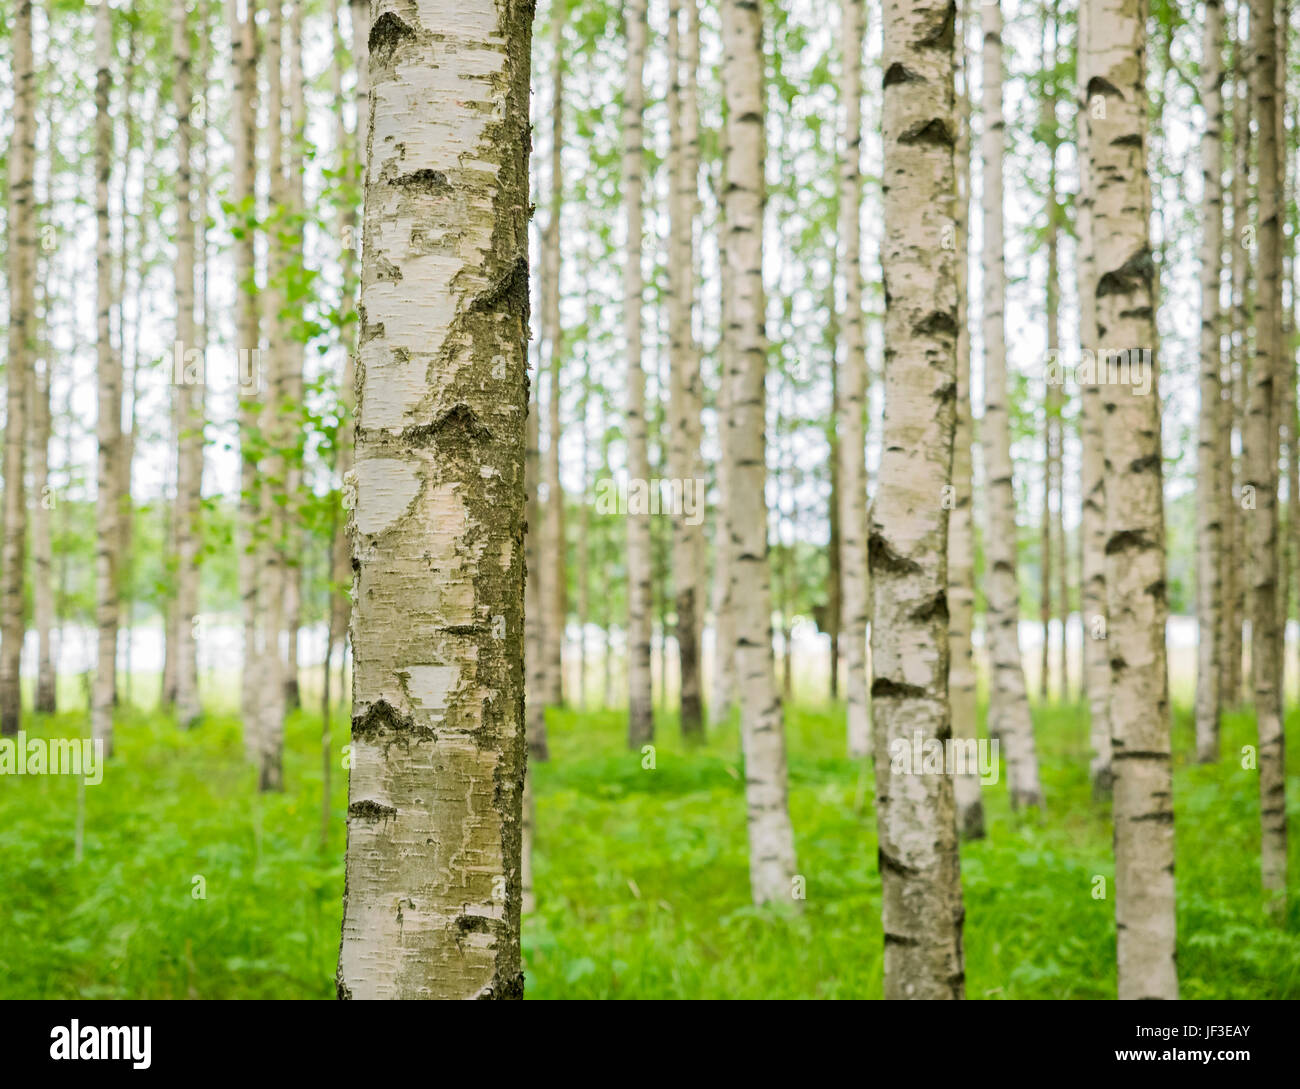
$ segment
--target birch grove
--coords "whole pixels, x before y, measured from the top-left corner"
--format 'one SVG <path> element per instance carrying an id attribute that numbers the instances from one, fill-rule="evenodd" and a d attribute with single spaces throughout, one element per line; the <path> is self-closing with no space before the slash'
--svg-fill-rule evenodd
<path id="1" fill-rule="evenodd" d="M 1289 999 L 1300 976 L 1287 810 L 1300 608 L 1300 203 L 1295 200 L 1300 93 L 1295 4 L 1280 2 L 739 0 L 329 0 L 9 0 L 0 23 L 2 454 L 0 472 L 0 867 L 0 998 L 508 998 Z M 1094 1003 L 1078 1030 L 1104 1051 L 1130 1047 L 1131 1020 Z"/>

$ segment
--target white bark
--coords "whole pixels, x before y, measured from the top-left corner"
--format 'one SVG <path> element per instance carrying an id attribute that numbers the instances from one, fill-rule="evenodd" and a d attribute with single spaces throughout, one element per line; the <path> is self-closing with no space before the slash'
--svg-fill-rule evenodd
<path id="1" fill-rule="evenodd" d="M 790 900 L 796 864 L 793 835 L 788 812 L 784 717 L 775 679 L 766 501 L 765 383 L 766 369 L 765 295 L 762 274 L 765 140 L 764 133 L 762 22 L 759 8 L 745 0 L 725 0 L 723 7 L 724 94 L 731 111 L 726 152 L 727 259 L 731 267 L 729 318 L 735 333 L 728 380 L 729 420 L 724 457 L 728 458 L 728 531 L 732 545 L 730 578 L 736 628 L 735 671 L 740 700 L 749 827 L 751 892 L 756 903 Z"/>
<path id="2" fill-rule="evenodd" d="M 870 516 L 871 638 L 877 824 L 884 938 L 884 994 L 891 999 L 961 999 L 964 995 L 961 891 L 952 777 L 894 766 L 898 742 L 910 747 L 915 733 L 940 744 L 951 737 L 948 679 L 947 539 L 949 511 L 943 497 L 951 479 L 955 417 L 958 292 L 953 222 L 955 125 L 953 8 L 937 0 L 885 6 L 883 33 L 883 238 L 881 252 L 886 300 L 884 370 L 885 411 L 881 466 Z"/>
<path id="3" fill-rule="evenodd" d="M 528 94 L 531 9 L 507 0 L 378 0 L 369 32 L 371 112 L 367 158 L 354 505 L 349 518 L 355 572 L 353 740 L 344 916 L 338 976 L 339 995 L 357 998 L 515 998 L 523 996 L 519 938 L 525 744 L 523 694 L 524 473 L 528 318 Z"/>

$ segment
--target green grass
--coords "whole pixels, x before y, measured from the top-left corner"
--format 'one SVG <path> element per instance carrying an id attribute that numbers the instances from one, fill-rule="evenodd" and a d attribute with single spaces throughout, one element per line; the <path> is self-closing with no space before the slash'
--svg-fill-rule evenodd
<path id="1" fill-rule="evenodd" d="M 84 859 L 74 861 L 78 785 L 70 777 L 0 777 L 0 997 L 331 998 L 341 910 L 345 784 L 336 773 L 331 841 L 320 850 L 319 716 L 300 712 L 287 724 L 286 793 L 259 797 L 234 717 L 211 717 L 196 731 L 182 735 L 164 715 L 123 711 L 117 725 L 118 750 L 101 785 L 85 788 Z M 528 997 L 879 997 L 881 989 L 879 895 L 870 774 L 843 756 L 843 711 L 793 707 L 789 714 L 790 804 L 807 898 L 800 913 L 749 905 L 739 734 L 733 722 L 697 752 L 682 748 L 673 719 L 662 715 L 654 770 L 624 747 L 622 714 L 560 712 L 550 717 L 552 761 L 535 767 L 538 832 L 534 858 L 538 909 L 523 926 Z M 1071 706 L 1036 711 L 1048 809 L 1045 816 L 1013 816 L 1002 783 L 985 789 L 989 838 L 963 847 L 968 995 L 973 998 L 1113 998 L 1115 990 L 1113 902 L 1093 898 L 1094 876 L 1113 877 L 1108 809 L 1089 797 L 1085 714 Z M 1257 777 L 1240 768 L 1240 748 L 1254 740 L 1250 715 L 1226 717 L 1223 762 L 1211 768 L 1190 764 L 1191 727 L 1181 711 L 1175 725 L 1179 970 L 1184 998 L 1300 998 L 1300 850 L 1292 836 L 1290 911 L 1281 928 L 1266 922 L 1259 890 Z M 79 736 L 85 715 L 74 713 L 28 724 L 32 735 Z M 1292 818 L 1300 809 L 1294 720 L 1288 793 Z M 194 898 L 195 877 L 202 877 L 207 898 Z M 345 737 L 338 717 L 336 763 Z"/>

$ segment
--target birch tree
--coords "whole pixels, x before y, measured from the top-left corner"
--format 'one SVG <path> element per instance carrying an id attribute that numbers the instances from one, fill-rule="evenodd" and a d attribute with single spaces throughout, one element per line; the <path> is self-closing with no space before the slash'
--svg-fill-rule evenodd
<path id="1" fill-rule="evenodd" d="M 668 306 L 670 385 L 670 474 L 684 497 L 692 495 L 696 480 L 702 477 L 700 459 L 702 393 L 699 357 L 693 327 L 696 276 L 694 234 L 698 181 L 698 105 L 694 91 L 698 58 L 698 0 L 670 0 L 667 50 L 669 61 L 668 101 L 670 132 L 668 171 L 670 182 L 669 217 Z M 699 643 L 700 619 L 703 604 L 702 569 L 704 534 L 702 521 L 692 517 L 685 501 L 673 511 L 672 566 L 676 619 L 675 632 L 680 672 L 680 719 L 683 736 L 698 740 L 703 734 Z M 688 20 L 686 34 L 681 33 L 683 7 Z"/>
<path id="2" fill-rule="evenodd" d="M 961 74 L 961 88 L 957 98 L 957 129 L 954 161 L 956 190 L 954 210 L 955 275 L 957 292 L 956 395 L 952 481 L 953 494 L 948 529 L 949 687 L 953 737 L 965 741 L 977 740 L 977 683 L 972 644 L 974 609 L 974 548 L 972 474 L 973 421 L 970 392 L 970 345 L 968 327 L 968 284 L 970 189 L 970 58 L 965 44 L 970 5 L 961 3 L 957 25 L 957 67 Z M 964 839 L 982 838 L 985 833 L 979 775 L 969 772 L 954 776 L 954 792 L 959 832 Z"/>
<path id="3" fill-rule="evenodd" d="M 652 546 L 649 510 L 631 501 L 637 491 L 648 496 L 650 473 L 641 336 L 643 284 L 641 262 L 643 219 L 643 144 L 644 70 L 648 33 L 646 0 L 631 0 L 625 9 L 628 61 L 623 103 L 623 186 L 626 227 L 626 247 L 623 273 L 624 319 L 627 361 L 626 428 L 628 454 L 629 498 L 627 514 L 629 747 L 636 749 L 652 740 L 654 732 L 651 657 L 652 619 Z"/>
<path id="4" fill-rule="evenodd" d="M 1220 431 L 1224 424 L 1221 399 L 1220 296 L 1223 202 L 1222 198 L 1223 48 L 1224 22 L 1222 0 L 1207 0 L 1201 67 L 1201 100 L 1207 122 L 1201 143 L 1203 185 L 1200 286 L 1201 327 L 1197 483 L 1197 588 L 1198 642 L 1195 718 L 1197 758 L 1203 762 L 1217 762 L 1219 752 L 1221 599 L 1221 511 L 1223 506 Z"/>
<path id="5" fill-rule="evenodd" d="M 1271 910 L 1279 913 L 1286 901 L 1286 835 L 1283 706 L 1279 647 L 1277 596 L 1278 571 L 1277 388 L 1284 376 L 1281 331 L 1281 207 L 1276 179 L 1279 175 L 1276 68 L 1277 44 L 1274 0 L 1251 0 L 1251 84 L 1258 139 L 1258 243 L 1255 306 L 1255 346 L 1248 397 L 1245 482 L 1256 504 L 1246 519 L 1251 565 L 1251 655 L 1255 706 L 1258 728 L 1258 758 L 1262 825 L 1261 858 L 1263 886 Z"/>
<path id="6" fill-rule="evenodd" d="M 1104 358 L 1098 364 L 1104 411 L 1107 643 L 1111 674 L 1109 709 L 1112 746 L 1118 982 L 1120 999 L 1176 998 L 1173 808 L 1165 629 L 1167 610 L 1155 313 L 1154 266 L 1148 232 L 1151 206 L 1146 157 L 1147 137 L 1145 6 L 1140 0 L 1088 0 L 1088 45 L 1080 57 L 1080 78 L 1088 93 L 1086 178 L 1092 198 L 1090 225 L 1095 278 L 1092 282 L 1098 343 L 1121 346 L 1131 354 L 1127 375 Z M 1146 362 L 1131 362 L 1144 350 Z"/>
<path id="7" fill-rule="evenodd" d="M 242 608 L 243 670 L 241 681 L 241 707 L 246 755 L 252 762 L 260 755 L 259 700 L 262 677 L 257 642 L 259 607 L 257 533 L 260 487 L 258 467 L 257 412 L 259 389 L 263 380 L 261 356 L 255 233 L 255 180 L 258 84 L 256 18 L 257 0 L 245 0 L 242 19 L 237 2 L 230 5 L 235 125 L 231 210 L 234 221 L 237 291 L 235 311 L 237 346 L 240 355 L 238 421 L 240 441 L 240 494 L 237 524 L 238 576 Z"/>
<path id="8" fill-rule="evenodd" d="M 1002 111 L 1002 17 L 997 2 L 982 5 L 983 129 L 981 143 L 983 170 L 983 251 L 984 287 L 982 321 L 985 362 L 985 407 L 982 428 L 986 481 L 987 531 L 985 535 L 987 628 L 990 661 L 989 732 L 1005 746 L 1008 786 L 1013 807 L 1042 805 L 1042 796 L 1032 722 L 1030 716 L 1018 636 L 1020 601 L 1017 574 L 1017 534 L 1007 390 L 1005 327 L 1005 270 L 1003 228 L 1003 161 L 1005 133 Z"/>
<path id="9" fill-rule="evenodd" d="M 338 978 L 341 998 L 522 998 L 520 946 L 522 806 L 526 761 L 523 700 L 524 476 L 528 317 L 528 108 L 532 9 L 509 0 L 424 0 L 398 8 L 385 0 L 375 5 L 368 37 L 371 106 L 366 175 L 354 501 L 349 517 L 354 568 L 352 768 L 349 795 L 346 889 Z M 392 603 L 401 602 L 403 624 L 392 624 Z"/>
<path id="10" fill-rule="evenodd" d="M 177 475 L 174 530 L 177 555 L 177 595 L 175 604 L 176 644 L 176 714 L 181 727 L 191 727 L 200 716 L 194 619 L 198 611 L 199 581 L 199 517 L 203 455 L 202 392 L 198 384 L 206 380 L 201 367 L 195 370 L 186 367 L 180 375 L 173 374 L 178 424 L 176 442 Z M 195 300 L 195 231 L 192 200 L 191 35 L 185 0 L 172 0 L 172 45 L 176 63 L 173 103 L 176 114 L 178 167 L 175 181 L 177 217 L 176 309 L 176 337 L 183 362 L 196 345 Z"/>
<path id="11" fill-rule="evenodd" d="M 561 252 L 564 199 L 563 149 L 564 145 L 564 85 L 565 67 L 564 34 L 568 0 L 553 0 L 551 14 L 552 76 L 550 122 L 551 127 L 549 216 L 543 238 L 543 294 L 542 336 L 548 352 L 549 373 L 547 434 L 548 438 L 545 460 L 544 548 L 537 574 L 543 590 L 544 637 L 541 650 L 545 657 L 546 704 L 559 707 L 564 703 L 563 653 L 567 607 L 567 554 L 564 510 L 565 502 L 560 470 L 561 406 L 561 381 L 564 345 L 561 318 Z"/>
<path id="12" fill-rule="evenodd" d="M 98 407 L 97 424 L 98 464 L 96 498 L 96 606 L 97 652 L 91 712 L 93 738 L 103 742 L 106 753 L 112 749 L 114 696 L 119 608 L 118 598 L 120 478 L 118 466 L 121 441 L 121 362 L 112 345 L 110 316 L 113 303 L 113 269 L 109 212 L 109 198 L 114 148 L 113 122 L 109 112 L 113 54 L 111 11 L 106 3 L 96 8 L 95 27 L 96 90 L 95 157 L 97 243 L 96 248 L 96 330 Z"/>
<path id="13" fill-rule="evenodd" d="M 727 525 L 732 547 L 730 579 L 736 628 L 735 669 L 740 702 L 748 813 L 751 891 L 756 904 L 790 899 L 796 863 L 793 836 L 788 812 L 784 717 L 775 679 L 766 500 L 765 382 L 766 372 L 765 294 L 762 275 L 765 141 L 764 134 L 762 19 L 759 9 L 745 0 L 725 0 L 722 11 L 724 93 L 730 109 L 726 155 L 727 259 L 730 265 L 729 320 L 735 332 L 727 379 L 729 408 L 725 453 L 728 479 Z"/>
<path id="14" fill-rule="evenodd" d="M 1109 712 L 1109 666 L 1106 638 L 1105 530 L 1105 486 L 1101 390 L 1094 374 L 1081 367 L 1079 376 L 1081 431 L 1081 508 L 1080 515 L 1081 597 L 1084 687 L 1089 709 L 1091 761 L 1090 777 L 1094 795 L 1104 798 L 1111 790 L 1112 775 Z M 1095 352 L 1098 345 L 1093 247 L 1091 176 L 1081 168 L 1076 203 L 1076 285 L 1079 304 L 1079 346 L 1083 352 Z M 1084 3 L 1079 8 L 1077 37 L 1078 85 L 1076 140 L 1079 162 L 1087 161 L 1089 137 L 1087 119 L 1091 95 L 1085 80 L 1082 59 L 1089 48 L 1091 7 Z"/>
<path id="15" fill-rule="evenodd" d="M 867 511 L 865 457 L 865 422 L 867 375 L 861 264 L 861 58 L 866 18 L 864 0 L 844 0 L 841 10 L 843 132 L 839 206 L 840 264 L 844 277 L 844 316 L 840 324 L 842 340 L 839 418 L 841 422 L 839 481 L 840 490 L 841 604 L 842 641 L 845 646 L 849 756 L 859 758 L 870 754 L 871 727 L 867 685 Z"/>
<path id="16" fill-rule="evenodd" d="M 17 0 L 12 12 L 13 97 L 13 127 L 8 154 L 8 353 L 6 363 L 6 418 L 4 443 L 3 578 L 0 600 L 0 735 L 15 735 L 21 726 L 20 660 L 24 633 L 24 570 L 26 547 L 25 435 L 27 391 L 33 369 L 32 349 L 35 325 L 33 279 L 35 269 L 36 231 L 34 200 L 35 121 L 35 78 L 32 37 L 32 2 Z"/>
<path id="17" fill-rule="evenodd" d="M 881 252 L 886 297 L 884 375 L 885 410 L 880 471 L 870 518 L 869 556 L 873 591 L 871 637 L 877 825 L 884 939 L 884 995 L 892 999 L 961 999 L 964 995 L 961 891 L 952 777 L 894 767 L 897 741 L 911 747 L 913 732 L 942 743 L 951 737 L 948 679 L 947 541 L 949 512 L 942 496 L 951 479 L 955 414 L 958 287 L 953 235 L 955 109 L 953 8 L 936 0 L 885 6 L 883 30 L 883 238 Z"/>

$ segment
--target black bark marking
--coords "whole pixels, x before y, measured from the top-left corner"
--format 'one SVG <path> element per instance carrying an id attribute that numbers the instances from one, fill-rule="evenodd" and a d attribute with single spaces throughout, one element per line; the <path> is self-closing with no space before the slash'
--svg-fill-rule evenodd
<path id="1" fill-rule="evenodd" d="M 367 799 L 351 803 L 348 810 L 349 816 L 370 821 L 386 820 L 397 816 L 397 809 L 387 806 L 373 800 Z"/>
<path id="2" fill-rule="evenodd" d="M 940 118 L 933 118 L 928 121 L 918 122 L 908 128 L 898 138 L 899 143 L 905 145 L 931 145 L 948 148 L 955 146 L 953 135 L 945 121 Z"/>
<path id="3" fill-rule="evenodd" d="M 368 40 L 368 47 L 370 55 L 378 58 L 381 64 L 386 65 L 391 61 L 393 53 L 401 42 L 416 39 L 416 34 L 408 24 L 391 12 L 385 12 L 373 23 Z"/>
<path id="4" fill-rule="evenodd" d="M 445 191 L 450 188 L 446 175 L 439 171 L 426 168 L 401 175 L 394 179 L 392 183 L 395 187 L 418 190 L 429 193 L 436 193 Z"/>
<path id="5" fill-rule="evenodd" d="M 896 681 L 883 677 L 878 677 L 873 680 L 871 691 L 872 698 L 922 698 L 927 694 L 925 689 L 919 686 Z"/>
<path id="6" fill-rule="evenodd" d="M 873 572 L 883 572 L 903 575 L 918 573 L 921 569 L 917 563 L 897 553 L 882 534 L 874 533 L 869 536 L 869 569 Z"/>

